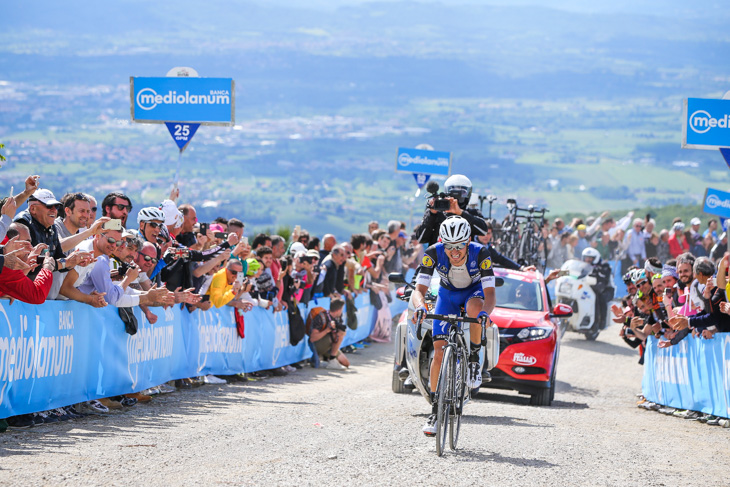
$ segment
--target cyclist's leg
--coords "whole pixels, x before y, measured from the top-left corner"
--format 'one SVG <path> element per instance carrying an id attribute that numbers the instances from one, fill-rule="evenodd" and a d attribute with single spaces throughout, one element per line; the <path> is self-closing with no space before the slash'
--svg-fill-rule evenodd
<path id="1" fill-rule="evenodd" d="M 472 389 L 480 386 L 483 381 L 490 381 L 491 377 L 488 372 L 484 371 L 484 376 L 482 376 L 481 366 L 479 356 L 481 347 L 482 325 L 470 323 L 470 349 L 469 362 L 470 378 L 469 385 Z M 484 300 L 484 296 L 481 283 L 478 283 L 472 287 L 466 301 L 465 308 L 468 317 L 476 318 L 482 310 Z"/>

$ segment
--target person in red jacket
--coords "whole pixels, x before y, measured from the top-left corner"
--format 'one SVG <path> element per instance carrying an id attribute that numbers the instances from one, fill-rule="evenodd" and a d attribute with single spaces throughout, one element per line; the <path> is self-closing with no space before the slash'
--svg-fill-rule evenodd
<path id="1" fill-rule="evenodd" d="M 690 245 L 684 235 L 684 224 L 681 222 L 677 222 L 672 226 L 673 234 L 670 236 L 668 241 L 670 254 L 675 260 L 681 253 L 690 252 Z"/>
<path id="2" fill-rule="evenodd" d="M 0 274 L 0 294 L 31 304 L 41 304 L 45 302 L 53 282 L 53 272 L 56 266 L 55 259 L 47 254 L 42 260 L 42 268 L 32 281 L 26 274 L 37 266 L 41 259 L 40 255 L 42 251 L 48 248 L 46 244 L 39 244 L 29 253 L 27 261 L 31 267 L 25 271 L 4 268 Z M 30 242 L 30 234 L 27 227 L 13 223 L 10 227 L 6 239 L 12 238 L 17 235 L 19 240 Z"/>

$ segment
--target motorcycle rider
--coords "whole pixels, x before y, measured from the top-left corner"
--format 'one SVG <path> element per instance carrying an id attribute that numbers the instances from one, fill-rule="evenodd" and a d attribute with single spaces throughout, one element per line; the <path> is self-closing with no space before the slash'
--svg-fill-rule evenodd
<path id="1" fill-rule="evenodd" d="M 428 290 L 434 270 L 440 275 L 440 285 L 434 314 L 459 314 L 463 305 L 468 316 L 480 320 L 480 326 L 470 326 L 471 352 L 469 358 L 469 374 L 466 385 L 472 389 L 481 386 L 482 379 L 479 357 L 481 343 L 482 327 L 489 323 L 489 315 L 496 305 L 495 279 L 489 252 L 485 247 L 470 241 L 471 229 L 468 220 L 458 216 L 452 216 L 445 219 L 438 231 L 442 242 L 427 248 L 418 271 L 415 289 L 410 300 L 416 310 L 411 320 L 418 325 L 422 322 L 427 312 L 424 297 Z M 426 436 L 436 435 L 436 424 L 437 402 L 435 396 L 437 382 L 450 325 L 439 320 L 434 320 L 432 335 L 434 355 L 430 370 L 432 412 L 422 430 Z M 491 380 L 488 375 L 485 371 L 485 380 Z"/>
<path id="2" fill-rule="evenodd" d="M 487 224 L 482 214 L 475 208 L 467 208 L 472 192 L 472 183 L 465 175 L 457 174 L 449 177 L 445 183 L 445 193 L 449 195 L 446 199 L 450 202 L 450 207 L 445 213 L 433 209 L 433 198 L 428 201 L 426 210 L 420 226 L 420 232 L 417 236 L 420 243 L 430 245 L 436 244 L 439 236 L 439 228 L 448 216 L 455 215 L 464 218 L 470 226 L 470 233 L 474 236 L 486 235 L 487 231 Z"/>
<path id="3" fill-rule="evenodd" d="M 606 311 L 608 304 L 614 297 L 614 289 L 612 285 L 612 270 L 610 266 L 607 262 L 602 261 L 599 251 L 592 247 L 588 247 L 581 252 L 582 261 L 592 265 L 592 269 L 590 275 L 596 279 L 596 283 L 592 288 L 595 293 L 596 298 L 595 303 L 595 311 L 594 315 L 600 329 L 605 328 L 606 315 Z"/>

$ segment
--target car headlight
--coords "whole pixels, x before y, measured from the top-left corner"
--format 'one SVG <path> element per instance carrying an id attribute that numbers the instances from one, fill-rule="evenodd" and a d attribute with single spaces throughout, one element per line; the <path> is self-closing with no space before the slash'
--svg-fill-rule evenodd
<path id="1" fill-rule="evenodd" d="M 553 333 L 553 328 L 549 327 L 529 327 L 521 329 L 517 334 L 516 337 L 522 341 L 532 341 L 544 339 L 549 337 Z"/>

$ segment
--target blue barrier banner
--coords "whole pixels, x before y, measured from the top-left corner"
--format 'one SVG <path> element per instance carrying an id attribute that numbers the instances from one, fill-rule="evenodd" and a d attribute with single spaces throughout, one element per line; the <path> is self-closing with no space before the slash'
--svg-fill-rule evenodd
<path id="1" fill-rule="evenodd" d="M 730 218 L 730 193 L 712 188 L 707 188 L 705 194 L 703 208 L 703 212 L 719 216 L 723 218 Z"/>
<path id="2" fill-rule="evenodd" d="M 139 329 L 135 335 L 128 335 L 115 307 L 97 309 L 74 301 L 51 301 L 38 305 L 0 300 L 0 418 L 55 408 L 88 400 L 144 390 L 174 379 L 215 374 L 225 375 L 271 369 L 309 359 L 312 354 L 306 337 L 295 346 L 291 346 L 288 320 L 285 312 L 273 313 L 257 307 L 245 314 L 245 339 L 239 337 L 231 307 L 190 312 L 179 307 L 151 309 L 159 318 L 151 325 L 139 308 L 133 308 Z M 363 340 L 371 333 L 376 313 L 366 294 L 357 297 L 358 328 L 348 330 L 343 346 Z M 404 303 L 394 299 L 390 306 L 393 316 L 406 307 Z M 329 306 L 329 299 L 320 299 L 309 306 Z M 306 319 L 308 308 L 300 304 L 301 315 Z"/>
<path id="3" fill-rule="evenodd" d="M 662 349 L 657 346 L 658 341 L 651 336 L 647 341 L 642 388 L 643 393 L 647 400 L 663 405 L 680 409 L 686 409 L 711 414 L 722 417 L 730 417 L 730 333 L 720 333 L 710 340 L 693 338 L 689 336 L 676 345 Z"/>
<path id="4" fill-rule="evenodd" d="M 233 125 L 235 121 L 235 82 L 230 78 L 163 77 L 130 77 L 131 118 L 135 123 L 191 122 L 206 125 Z"/>
<path id="5" fill-rule="evenodd" d="M 703 149 L 718 149 L 722 147 L 730 147 L 730 100 L 714 99 L 688 98 L 683 105 L 683 118 L 682 148 Z"/>
<path id="6" fill-rule="evenodd" d="M 450 174 L 451 156 L 451 152 L 446 152 L 416 149 L 406 148 L 398 148 L 396 160 L 396 172 L 420 173 L 421 174 L 448 176 Z"/>

